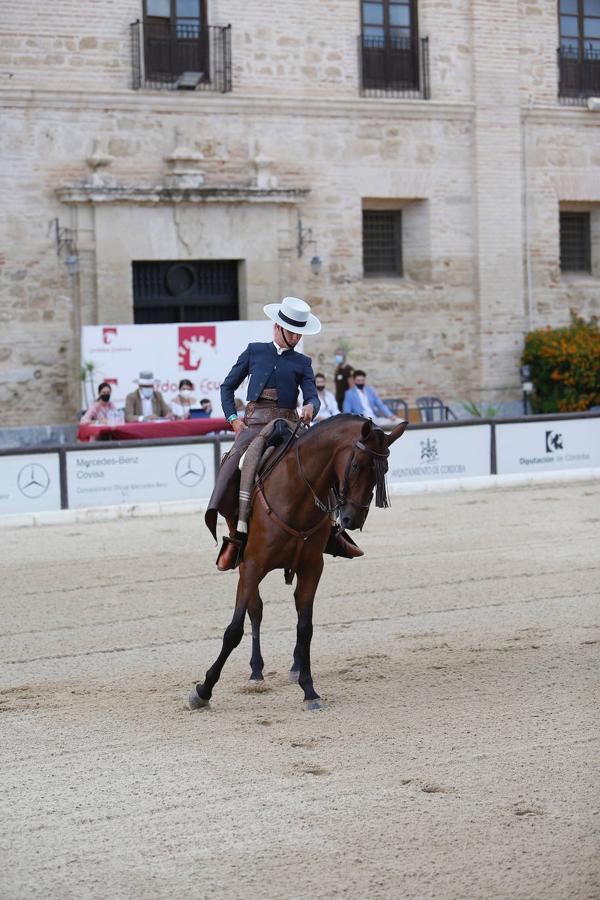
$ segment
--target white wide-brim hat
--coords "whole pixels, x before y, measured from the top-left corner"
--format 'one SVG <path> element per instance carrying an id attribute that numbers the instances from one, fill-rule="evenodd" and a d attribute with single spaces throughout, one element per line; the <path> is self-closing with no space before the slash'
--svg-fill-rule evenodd
<path id="1" fill-rule="evenodd" d="M 148 370 L 139 372 L 139 377 L 137 381 L 139 386 L 154 386 L 155 381 L 153 372 Z"/>
<path id="2" fill-rule="evenodd" d="M 265 315 L 283 328 L 294 333 L 310 335 L 320 333 L 322 325 L 319 319 L 310 312 L 310 306 L 304 301 L 298 298 L 286 297 L 279 303 L 267 304 L 264 308 Z"/>

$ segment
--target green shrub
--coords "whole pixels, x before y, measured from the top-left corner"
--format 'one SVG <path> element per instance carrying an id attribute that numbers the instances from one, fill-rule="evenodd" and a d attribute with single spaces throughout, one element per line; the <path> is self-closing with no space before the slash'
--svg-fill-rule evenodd
<path id="1" fill-rule="evenodd" d="M 522 363 L 530 365 L 535 389 L 532 399 L 532 410 L 538 413 L 582 411 L 600 403 L 600 330 L 597 317 L 592 317 L 588 323 L 571 310 L 571 320 L 569 326 L 553 329 L 549 327 L 531 332 L 526 335 Z"/>

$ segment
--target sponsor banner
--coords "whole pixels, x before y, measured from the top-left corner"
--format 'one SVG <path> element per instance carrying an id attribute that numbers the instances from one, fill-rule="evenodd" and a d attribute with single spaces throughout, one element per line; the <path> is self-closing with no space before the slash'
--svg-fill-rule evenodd
<path id="1" fill-rule="evenodd" d="M 31 513 L 61 509 L 59 462 L 59 454 L 40 454 L 5 456 L 0 457 L 0 516 L 19 513 Z"/>
<path id="2" fill-rule="evenodd" d="M 389 483 L 432 480 L 490 475 L 491 428 L 488 424 L 454 428 L 449 428 L 409 430 L 391 446 L 388 476 Z"/>
<path id="3" fill-rule="evenodd" d="M 157 501 L 206 498 L 210 496 L 214 482 L 214 445 L 210 443 L 156 447 L 137 447 L 130 449 L 106 449 L 80 452 L 72 451 L 67 452 L 67 476 L 69 508 L 77 508 L 121 504 L 133 504 Z"/>
<path id="4" fill-rule="evenodd" d="M 496 425 L 496 453 L 498 474 L 550 471 L 561 469 L 600 467 L 600 418 L 517 423 Z"/>
<path id="5" fill-rule="evenodd" d="M 179 381 L 184 377 L 192 381 L 195 399 L 199 403 L 202 398 L 210 398 L 216 414 L 220 414 L 220 384 L 237 358 L 250 341 L 269 341 L 272 337 L 273 323 L 266 319 L 258 321 L 239 321 L 192 324 L 125 325 L 86 326 L 82 327 L 82 365 L 93 363 L 94 400 L 98 385 L 105 380 L 112 385 L 112 400 L 118 408 L 124 407 L 126 395 L 136 389 L 140 370 L 150 370 L 154 373 L 157 388 L 169 403 L 177 393 Z M 82 386 L 82 405 L 87 406 L 91 399 L 89 386 L 87 396 Z M 242 385 L 237 393 L 245 401 L 245 389 Z"/>

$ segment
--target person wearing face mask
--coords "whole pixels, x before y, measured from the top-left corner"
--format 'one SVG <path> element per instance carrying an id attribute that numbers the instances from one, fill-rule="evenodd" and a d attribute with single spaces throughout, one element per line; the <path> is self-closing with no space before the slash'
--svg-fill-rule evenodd
<path id="1" fill-rule="evenodd" d="M 190 408 L 195 405 L 196 399 L 193 395 L 193 387 L 192 382 L 188 379 L 183 379 L 179 382 L 178 393 L 170 402 L 170 406 L 173 414 L 179 419 L 185 419 L 190 417 Z"/>
<path id="2" fill-rule="evenodd" d="M 321 373 L 316 373 L 315 378 L 315 382 L 320 403 L 320 409 L 314 421 L 319 422 L 339 414 L 340 410 L 332 393 L 326 389 L 326 381 L 325 376 Z"/>
<path id="3" fill-rule="evenodd" d="M 352 385 L 353 368 L 346 362 L 346 354 L 343 348 L 338 347 L 335 352 L 335 358 L 336 368 L 334 372 L 335 394 L 337 405 L 340 410 L 344 402 L 346 392 Z"/>
<path id="4" fill-rule="evenodd" d="M 372 420 L 376 425 L 383 426 L 395 424 L 398 420 L 387 406 L 383 403 L 374 389 L 366 384 L 366 373 L 361 370 L 354 370 L 354 386 L 346 394 L 343 406 L 343 412 L 363 416 Z"/>
<path id="5" fill-rule="evenodd" d="M 149 371 L 142 371 L 139 376 L 138 383 L 138 389 L 127 395 L 125 406 L 125 422 L 140 422 L 153 421 L 159 419 L 175 419 L 172 411 L 160 392 L 156 391 L 154 387 L 155 381 L 153 373 Z"/>
<path id="6" fill-rule="evenodd" d="M 111 401 L 111 386 L 106 382 L 102 382 L 98 388 L 98 398 L 89 408 L 82 417 L 80 421 L 81 425 L 92 424 L 96 424 L 100 425 L 109 424 L 109 413 L 116 413 L 116 409 L 114 405 Z"/>

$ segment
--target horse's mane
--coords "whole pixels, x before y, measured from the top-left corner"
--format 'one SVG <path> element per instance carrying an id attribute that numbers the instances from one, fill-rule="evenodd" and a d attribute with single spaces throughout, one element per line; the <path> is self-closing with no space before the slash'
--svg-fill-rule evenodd
<path id="1" fill-rule="evenodd" d="M 355 414 L 344 413 L 340 413 L 314 425 L 300 436 L 299 440 L 303 442 L 326 431 L 332 430 L 350 422 L 363 423 L 367 420 L 360 416 Z"/>
<path id="2" fill-rule="evenodd" d="M 360 423 L 361 427 L 370 420 L 360 415 L 349 413 L 340 413 L 314 425 L 303 434 L 299 440 L 303 442 L 315 435 L 340 427 L 351 422 Z M 376 437 L 379 449 L 383 448 L 385 441 L 385 433 L 380 427 L 372 423 L 372 432 Z"/>

